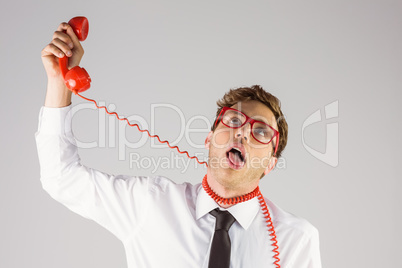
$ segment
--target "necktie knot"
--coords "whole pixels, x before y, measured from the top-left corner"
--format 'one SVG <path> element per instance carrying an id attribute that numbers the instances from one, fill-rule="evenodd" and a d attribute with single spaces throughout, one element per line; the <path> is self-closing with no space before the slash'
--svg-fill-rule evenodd
<path id="1" fill-rule="evenodd" d="M 215 231 L 219 230 L 223 230 L 228 231 L 231 226 L 235 221 L 235 219 L 230 212 L 226 211 L 222 211 L 218 208 L 213 210 L 209 213 L 212 215 L 216 218 L 216 222 Z"/>

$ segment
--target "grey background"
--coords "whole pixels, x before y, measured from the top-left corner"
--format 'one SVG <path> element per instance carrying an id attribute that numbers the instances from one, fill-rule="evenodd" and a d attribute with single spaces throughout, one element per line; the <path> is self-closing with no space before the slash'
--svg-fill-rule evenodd
<path id="1" fill-rule="evenodd" d="M 93 80 L 92 88 L 83 95 L 115 106 L 120 115 L 139 115 L 150 122 L 151 103 L 168 103 L 177 106 L 188 119 L 197 115 L 205 116 L 212 122 L 216 107 L 215 103 L 229 88 L 259 84 L 279 98 L 289 124 L 289 142 L 283 156 L 286 166 L 271 173 L 260 182 L 263 194 L 287 211 L 307 219 L 319 229 L 323 266 L 328 268 L 347 267 L 401 267 L 401 185 L 399 172 L 401 143 L 401 41 L 402 5 L 401 1 L 172 1 L 2 1 L 0 11 L 0 55 L 1 123 L 0 238 L 0 267 L 127 267 L 123 247 L 116 238 L 93 222 L 77 216 L 52 199 L 42 190 L 39 180 L 39 168 L 34 137 L 39 109 L 44 102 L 46 79 L 39 53 L 50 40 L 59 23 L 78 15 L 86 15 L 90 23 L 89 38 L 83 43 L 86 53 L 81 63 L 89 72 Z M 118 160 L 118 147 L 100 147 L 79 150 L 84 164 L 114 174 L 152 175 L 152 168 L 130 168 L 128 154 L 136 152 L 142 156 L 169 157 L 172 150 L 151 148 L 149 140 L 142 148 L 126 150 L 126 160 Z M 310 125 L 305 131 L 305 142 L 317 151 L 325 152 L 326 123 L 339 123 L 339 164 L 334 168 L 312 156 L 302 144 L 301 133 L 303 122 L 313 113 L 338 100 L 339 117 Z M 73 120 L 73 131 L 82 142 L 98 141 L 100 118 L 98 112 L 89 108 L 78 112 Z M 167 139 L 177 137 L 180 122 L 171 110 L 159 110 L 154 132 Z M 206 168 L 193 166 L 185 172 L 175 169 L 158 169 L 155 174 L 165 175 L 178 182 L 187 181 L 198 183 L 206 172 Z M 207 150 L 194 148 L 183 138 L 178 144 L 183 151 L 205 154 Z M 126 128 L 126 137 L 133 142 L 140 137 L 136 131 Z M 202 145 L 206 133 L 194 134 L 194 141 Z M 74 105 L 85 102 L 74 96 Z M 118 129 L 112 123 L 108 129 Z"/>

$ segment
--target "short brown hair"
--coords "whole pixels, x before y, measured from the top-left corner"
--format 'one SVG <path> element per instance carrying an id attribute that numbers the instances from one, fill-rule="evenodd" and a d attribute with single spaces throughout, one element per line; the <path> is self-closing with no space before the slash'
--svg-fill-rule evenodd
<path id="1" fill-rule="evenodd" d="M 288 133 L 288 125 L 282 112 L 280 108 L 281 104 L 279 99 L 274 96 L 266 91 L 259 85 L 255 85 L 250 87 L 242 87 L 234 89 L 230 89 L 221 99 L 217 101 L 218 109 L 216 115 L 215 122 L 218 117 L 223 107 L 230 107 L 234 105 L 239 102 L 254 100 L 258 101 L 262 103 L 268 107 L 273 113 L 275 117 L 278 126 L 279 136 L 279 142 L 276 157 L 279 158 L 285 148 L 287 143 Z M 215 131 L 215 123 L 210 130 Z"/>

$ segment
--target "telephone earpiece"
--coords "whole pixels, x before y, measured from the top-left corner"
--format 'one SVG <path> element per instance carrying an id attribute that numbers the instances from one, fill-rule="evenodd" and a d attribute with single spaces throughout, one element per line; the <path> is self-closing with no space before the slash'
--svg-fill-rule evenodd
<path id="1" fill-rule="evenodd" d="M 68 57 L 64 56 L 63 58 L 59 58 L 59 64 L 66 86 L 77 95 L 78 92 L 82 92 L 90 88 L 91 79 L 89 75 L 85 69 L 78 66 L 76 66 L 69 70 L 68 67 Z M 73 17 L 68 23 L 73 29 L 76 35 L 80 41 L 84 41 L 87 38 L 89 27 L 88 19 L 85 17 Z"/>

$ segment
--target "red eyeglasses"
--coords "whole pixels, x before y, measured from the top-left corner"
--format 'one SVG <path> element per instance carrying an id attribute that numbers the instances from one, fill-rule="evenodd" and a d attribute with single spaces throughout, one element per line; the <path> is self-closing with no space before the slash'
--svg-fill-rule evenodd
<path id="1" fill-rule="evenodd" d="M 256 141 L 263 144 L 268 144 L 272 141 L 275 136 L 277 141 L 275 146 L 274 155 L 276 155 L 277 150 L 279 142 L 279 132 L 269 125 L 263 122 L 253 119 L 249 117 L 245 114 L 235 109 L 228 107 L 223 107 L 220 113 L 215 122 L 214 129 L 218 123 L 221 122 L 227 127 L 235 129 L 243 127 L 245 124 L 250 123 L 251 130 L 251 134 Z"/>

